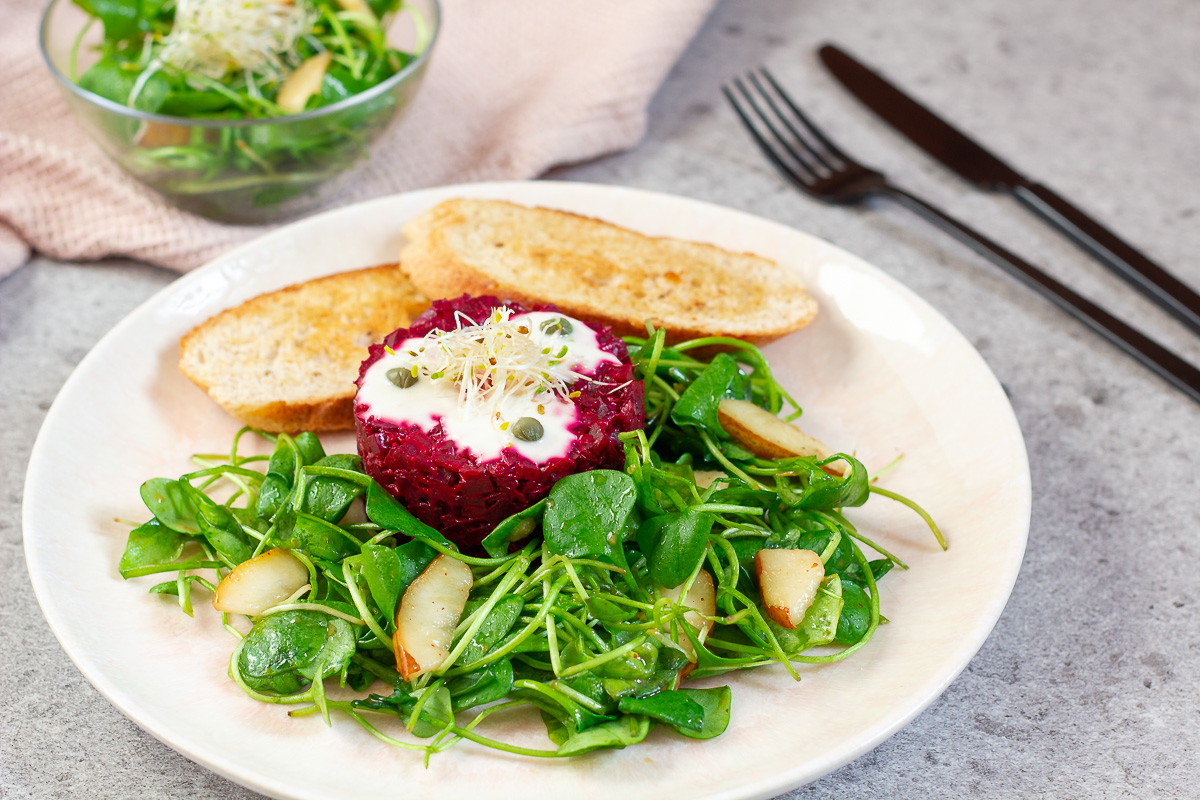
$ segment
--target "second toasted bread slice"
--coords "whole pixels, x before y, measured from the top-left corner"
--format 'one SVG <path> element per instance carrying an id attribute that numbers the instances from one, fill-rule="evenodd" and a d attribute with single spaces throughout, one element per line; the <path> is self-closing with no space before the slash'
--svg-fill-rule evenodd
<path id="1" fill-rule="evenodd" d="M 769 260 L 752 254 L 731 252 L 708 244 L 646 236 L 611 224 L 566 212 L 490 200 L 456 199 L 440 204 L 406 224 L 402 264 L 414 283 L 429 297 L 452 297 L 462 293 L 491 294 L 528 303 L 554 303 L 568 314 L 609 324 L 619 333 L 644 334 L 646 319 L 666 328 L 673 340 L 720 334 L 759 342 L 776 338 L 806 325 L 816 314 L 816 305 L 797 276 Z"/>
<path id="2" fill-rule="evenodd" d="M 397 328 L 407 326 L 429 303 L 395 264 L 337 274 L 290 286 L 255 298 L 219 314 L 189 332 L 180 342 L 182 372 L 232 415 L 247 425 L 273 432 L 322 431 L 354 428 L 353 402 L 357 372 L 369 346 Z"/>

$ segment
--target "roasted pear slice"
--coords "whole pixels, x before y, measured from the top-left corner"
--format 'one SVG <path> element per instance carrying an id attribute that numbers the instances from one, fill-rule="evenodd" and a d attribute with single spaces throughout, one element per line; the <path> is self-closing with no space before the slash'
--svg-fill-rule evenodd
<path id="1" fill-rule="evenodd" d="M 396 662 L 403 679 L 409 680 L 440 667 L 449 655 L 456 627 L 462 615 L 473 581 L 471 570 L 467 564 L 445 555 L 440 555 L 430 563 L 405 591 L 396 614 L 396 630 L 393 640 Z"/>
<path id="2" fill-rule="evenodd" d="M 277 93 L 276 102 L 283 110 L 290 114 L 301 113 L 304 109 L 309 99 L 320 92 L 322 82 L 333 55 L 327 51 L 313 56 L 306 60 L 284 80 Z"/>
<path id="3" fill-rule="evenodd" d="M 703 643 L 715 623 L 705 617 L 713 617 L 716 613 L 715 590 L 711 575 L 705 570 L 701 570 L 683 600 L 682 605 L 691 610 L 684 613 L 682 622 L 695 628 L 699 641 Z M 685 652 L 692 663 L 682 669 L 680 677 L 685 677 L 693 670 L 697 659 L 694 646 L 686 635 L 681 635 L 679 645 Z M 674 603 L 679 602 L 683 587 L 682 584 L 676 587 L 660 590 L 660 595 Z M 669 623 L 664 629 L 670 630 Z"/>
<path id="4" fill-rule="evenodd" d="M 834 451 L 822 442 L 808 435 L 795 425 L 784 421 L 766 410 L 747 401 L 734 399 L 722 399 L 718 407 L 718 421 L 724 431 L 741 445 L 761 458 L 813 457 L 824 459 L 834 455 Z M 838 475 L 844 474 L 844 466 L 838 462 L 825 466 L 826 471 Z"/>
<path id="5" fill-rule="evenodd" d="M 806 612 L 813 602 L 825 573 L 820 556 L 811 550 L 762 549 L 756 553 L 755 562 L 762 602 L 768 615 L 784 628 L 795 629 L 803 620 Z"/>
<path id="6" fill-rule="evenodd" d="M 233 569 L 217 586 L 213 601 L 214 608 L 220 612 L 244 614 L 248 616 L 256 616 L 285 600 L 308 583 L 309 573 L 304 564 L 286 549 L 272 549 L 242 563 Z"/>

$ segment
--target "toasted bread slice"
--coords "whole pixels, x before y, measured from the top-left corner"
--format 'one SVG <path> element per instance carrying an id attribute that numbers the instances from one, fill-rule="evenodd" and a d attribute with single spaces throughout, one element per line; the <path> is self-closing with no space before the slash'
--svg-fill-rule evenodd
<path id="1" fill-rule="evenodd" d="M 192 330 L 181 341 L 180 370 L 233 416 L 248 425 L 272 432 L 324 431 L 354 428 L 353 401 L 359 366 L 367 355 L 367 347 L 397 328 L 405 326 L 430 303 L 394 264 L 342 273 L 290 286 L 255 298 L 219 314 Z"/>
<path id="2" fill-rule="evenodd" d="M 708 244 L 646 236 L 605 222 L 570 213 L 491 200 L 457 199 L 446 201 L 405 224 L 403 231 L 407 240 L 400 263 L 418 288 L 431 298 L 487 293 L 527 303 L 553 303 L 570 315 L 606 323 L 620 334 L 644 334 L 647 319 L 666 328 L 672 340 L 719 335 L 764 342 L 803 327 L 815 317 L 816 305 L 797 276 L 767 259 L 751 254 L 730 252 Z"/>

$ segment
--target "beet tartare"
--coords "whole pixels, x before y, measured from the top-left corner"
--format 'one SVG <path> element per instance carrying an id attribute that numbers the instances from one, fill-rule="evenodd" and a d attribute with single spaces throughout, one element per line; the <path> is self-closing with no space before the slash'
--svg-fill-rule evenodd
<path id="1" fill-rule="evenodd" d="M 568 317 L 549 304 L 530 308 L 490 296 L 463 297 L 437 301 L 408 328 L 396 330 L 372 348 L 360 369 L 355 409 L 358 449 L 368 473 L 422 521 L 436 528 L 465 550 L 474 550 L 498 522 L 542 499 L 557 481 L 573 473 L 600 468 L 620 468 L 625 461 L 618 433 L 644 427 L 643 386 L 635 377 L 625 344 L 606 327 Z"/>

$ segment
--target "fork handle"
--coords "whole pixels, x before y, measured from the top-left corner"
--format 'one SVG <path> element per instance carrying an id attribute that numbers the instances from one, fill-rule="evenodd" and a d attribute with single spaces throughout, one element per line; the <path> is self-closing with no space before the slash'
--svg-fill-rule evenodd
<path id="1" fill-rule="evenodd" d="M 1021 203 L 1072 239 L 1076 244 L 1153 301 L 1183 322 L 1195 333 L 1200 334 L 1200 295 L 1180 280 L 1044 185 L 1033 183 L 1013 187 L 1011 192 Z"/>
<path id="2" fill-rule="evenodd" d="M 1200 370 L 1148 337 L 1075 292 L 1000 245 L 923 200 L 889 184 L 882 193 L 912 210 L 1026 284 L 1087 325 L 1196 401 L 1200 403 Z"/>

